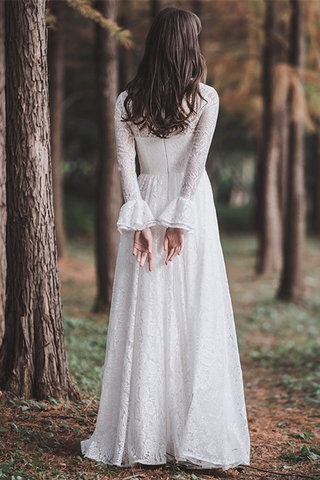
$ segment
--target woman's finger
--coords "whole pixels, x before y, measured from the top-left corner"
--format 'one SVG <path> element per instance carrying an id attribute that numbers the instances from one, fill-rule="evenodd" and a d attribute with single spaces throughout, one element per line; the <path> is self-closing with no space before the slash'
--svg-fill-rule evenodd
<path id="1" fill-rule="evenodd" d="M 173 250 L 173 251 L 169 259 L 169 261 L 172 261 L 175 256 L 177 251 L 176 248 L 176 246 Z"/>
<path id="2" fill-rule="evenodd" d="M 178 254 L 178 250 L 176 249 L 170 259 L 170 261 L 172 261 L 174 257 Z"/>
<path id="3" fill-rule="evenodd" d="M 152 271 L 153 261 L 153 255 L 152 253 L 148 253 L 149 270 L 150 271 Z"/>
<path id="4" fill-rule="evenodd" d="M 166 264 L 167 264 L 174 252 L 175 248 L 171 248 L 168 253 L 167 259 L 166 260 Z"/>
<path id="5" fill-rule="evenodd" d="M 142 267 L 144 265 L 146 257 L 147 257 L 147 252 L 142 252 L 141 257 L 140 266 Z"/>
<path id="6" fill-rule="evenodd" d="M 168 247 L 168 238 L 165 234 L 164 241 L 164 250 L 166 251 Z"/>

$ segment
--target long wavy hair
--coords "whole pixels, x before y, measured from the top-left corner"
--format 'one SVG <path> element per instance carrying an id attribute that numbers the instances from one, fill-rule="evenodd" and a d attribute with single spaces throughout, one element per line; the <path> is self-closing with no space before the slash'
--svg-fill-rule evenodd
<path id="1" fill-rule="evenodd" d="M 200 50 L 198 37 L 202 29 L 201 22 L 198 16 L 190 11 L 172 7 L 168 7 L 161 10 L 154 19 L 146 38 L 144 55 L 138 67 L 136 75 L 126 86 L 127 95 L 124 104 L 127 116 L 123 120 L 132 122 L 138 126 L 140 130 L 145 127 L 156 136 L 164 138 L 173 133 L 181 133 L 189 125 L 189 118 L 195 111 L 195 105 L 198 98 L 202 97 L 199 84 L 201 80 L 205 83 L 207 72 L 206 62 Z M 183 106 L 184 98 L 189 111 L 185 110 Z"/>

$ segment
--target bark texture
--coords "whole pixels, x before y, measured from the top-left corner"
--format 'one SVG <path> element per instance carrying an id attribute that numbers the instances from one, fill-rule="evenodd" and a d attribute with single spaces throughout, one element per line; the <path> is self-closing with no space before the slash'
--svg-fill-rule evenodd
<path id="1" fill-rule="evenodd" d="M 281 214 L 282 228 L 282 239 L 283 239 L 285 224 L 286 226 L 287 196 L 287 180 L 288 158 L 289 129 L 288 122 L 288 100 L 287 95 L 285 96 L 283 108 L 279 115 L 278 130 L 280 138 L 280 157 L 278 179 L 279 177 L 279 197 Z"/>
<path id="2" fill-rule="evenodd" d="M 118 92 L 118 51 L 116 38 L 97 24 L 96 29 L 96 54 L 97 98 L 98 118 L 100 134 L 100 149 L 96 175 L 97 187 L 97 199 L 96 220 L 95 224 L 96 234 L 95 252 L 96 256 L 97 292 L 95 304 L 93 308 L 94 312 L 108 312 L 110 308 L 116 258 L 120 235 L 116 227 L 117 219 L 121 205 L 121 193 L 120 180 L 117 165 L 116 148 L 114 126 L 114 114 L 115 102 Z M 115 19 L 115 0 L 98 0 L 94 6 L 107 18 Z"/>
<path id="3" fill-rule="evenodd" d="M 320 124 L 318 121 L 316 125 L 316 130 L 314 134 L 314 147 L 313 151 L 314 167 L 314 177 L 313 200 L 312 210 L 313 214 L 313 230 L 316 235 L 320 237 Z"/>
<path id="4" fill-rule="evenodd" d="M 6 320 L 5 334 L 0 353 L 0 387 L 24 398 L 46 399 L 50 396 L 62 399 L 80 399 L 80 394 L 72 383 L 68 369 L 63 332 L 52 193 L 52 181 L 50 155 L 47 58 L 47 34 L 45 18 L 46 0 L 26 0 L 22 2 L 6 2 L 6 66 L 7 166 L 7 203 L 8 207 L 7 236 L 7 260 L 8 266 L 7 285 Z"/>
<path id="5" fill-rule="evenodd" d="M 56 19 L 56 25 L 55 29 L 50 29 L 48 40 L 48 55 L 50 114 L 51 132 L 51 151 L 52 167 L 53 189 L 53 199 L 58 252 L 58 257 L 64 257 L 67 253 L 63 211 L 63 189 L 62 168 L 63 146 L 63 100 L 64 92 L 63 88 L 64 70 L 64 24 L 65 6 L 64 1 L 59 0 L 50 2 L 50 8 Z"/>
<path id="6" fill-rule="evenodd" d="M 4 2 L 0 2 L 0 344 L 1 346 L 5 328 L 5 319 L 6 275 L 7 268 L 6 261 L 6 223 L 7 219 L 6 202 L 6 166 L 5 145 L 6 129 L 5 106 L 5 32 L 4 9 Z"/>
<path id="7" fill-rule="evenodd" d="M 202 23 L 205 9 L 205 5 L 203 0 L 193 0 L 192 5 L 192 10 L 200 19 Z M 199 41 L 200 49 L 204 48 L 203 47 L 203 29 L 202 29 L 199 35 Z"/>
<path id="8" fill-rule="evenodd" d="M 277 294 L 278 298 L 289 301 L 298 302 L 302 300 L 304 289 L 303 265 L 305 240 L 305 217 L 306 205 L 304 181 L 304 119 L 296 113 L 302 110 L 302 105 L 304 92 L 303 83 L 304 48 L 303 9 L 301 0 L 291 0 L 290 56 L 289 63 L 295 69 L 296 75 L 290 87 L 288 100 L 289 104 L 289 146 L 288 153 L 286 218 L 283 247 L 284 263 L 281 275 L 280 284 Z"/>
<path id="9" fill-rule="evenodd" d="M 125 47 L 119 43 L 118 44 L 119 72 L 119 92 L 125 90 L 127 83 L 133 78 L 135 70 L 136 64 L 136 52 L 131 49 Z M 118 22 L 122 27 L 130 30 L 131 26 L 132 4 L 127 1 L 122 7 L 121 15 L 118 16 Z"/>
<path id="10" fill-rule="evenodd" d="M 167 6 L 166 4 L 166 0 L 150 0 L 151 14 L 151 18 L 153 19 L 161 10 Z"/>
<path id="11" fill-rule="evenodd" d="M 276 65 L 281 59 L 281 48 L 277 42 L 277 17 L 276 2 L 265 1 L 265 42 L 263 52 L 262 86 L 263 98 L 262 143 L 260 150 L 260 167 L 259 172 L 261 176 L 260 185 L 261 190 L 259 196 L 260 205 L 259 238 L 259 250 L 256 267 L 257 274 L 265 274 L 280 270 L 282 265 L 282 228 L 281 205 L 279 183 L 279 176 L 280 170 L 279 165 L 281 154 L 281 130 L 280 125 L 285 118 L 281 107 L 275 103 L 276 93 L 276 86 L 275 69 Z"/>

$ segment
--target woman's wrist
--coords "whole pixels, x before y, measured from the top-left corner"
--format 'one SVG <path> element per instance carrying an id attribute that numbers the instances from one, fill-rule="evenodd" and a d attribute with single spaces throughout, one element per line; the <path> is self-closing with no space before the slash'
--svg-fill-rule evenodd
<path id="1" fill-rule="evenodd" d="M 184 233 L 184 229 L 179 227 L 167 227 L 166 231 L 167 230 L 170 233 L 176 233 L 174 232 L 180 233 Z"/>

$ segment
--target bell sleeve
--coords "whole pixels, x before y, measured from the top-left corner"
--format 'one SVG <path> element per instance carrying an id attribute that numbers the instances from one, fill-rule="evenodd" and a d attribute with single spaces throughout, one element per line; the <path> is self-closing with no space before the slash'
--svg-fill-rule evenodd
<path id="1" fill-rule="evenodd" d="M 136 153 L 134 136 L 130 127 L 127 122 L 122 121 L 121 117 L 126 112 L 123 103 L 123 94 L 126 92 L 121 92 L 116 100 L 114 112 L 114 121 L 118 169 L 120 176 L 120 181 L 124 199 L 124 202 L 120 209 L 117 224 L 118 231 L 122 234 L 128 231 L 143 230 L 143 229 L 157 224 L 153 214 L 147 202 L 142 198 L 139 186 L 136 172 L 135 161 Z"/>
<path id="2" fill-rule="evenodd" d="M 194 197 L 203 172 L 204 172 L 208 154 L 216 126 L 219 108 L 219 95 L 213 87 L 206 98 L 207 102 L 201 109 L 198 122 L 195 128 L 193 136 L 193 141 L 179 195 L 169 202 L 158 218 L 158 223 L 165 226 L 181 228 L 188 232 L 193 231 L 195 222 L 195 213 Z"/>

